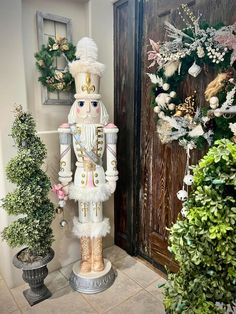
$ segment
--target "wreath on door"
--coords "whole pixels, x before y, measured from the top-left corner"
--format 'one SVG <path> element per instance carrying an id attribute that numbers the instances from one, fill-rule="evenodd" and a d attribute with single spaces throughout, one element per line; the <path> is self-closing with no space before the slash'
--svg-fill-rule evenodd
<path id="1" fill-rule="evenodd" d="M 155 74 L 147 73 L 152 83 L 151 93 L 152 97 L 151 104 L 157 116 L 157 132 L 162 143 L 168 143 L 177 140 L 181 146 L 193 148 L 197 147 L 201 148 L 207 143 L 209 145 L 217 139 L 223 138 L 230 138 L 234 135 L 230 128 L 231 123 L 236 123 L 236 116 L 231 114 L 236 112 L 236 77 L 234 68 L 236 57 L 236 23 L 229 26 L 225 26 L 221 24 L 215 26 L 211 26 L 206 23 L 200 23 L 200 15 L 196 17 L 190 10 L 187 5 L 184 4 L 179 7 L 179 13 L 186 26 L 184 29 L 178 29 L 172 24 L 168 22 L 165 23 L 166 31 L 170 41 L 160 42 L 155 42 L 150 39 L 151 50 L 148 53 L 148 60 L 152 62 L 149 67 L 157 66 Z M 205 93 L 205 103 L 200 104 L 198 100 L 198 92 L 195 90 L 183 100 L 176 92 L 180 83 L 190 77 L 196 79 L 203 69 L 208 67 L 213 68 L 217 74 L 214 80 L 206 86 Z"/>

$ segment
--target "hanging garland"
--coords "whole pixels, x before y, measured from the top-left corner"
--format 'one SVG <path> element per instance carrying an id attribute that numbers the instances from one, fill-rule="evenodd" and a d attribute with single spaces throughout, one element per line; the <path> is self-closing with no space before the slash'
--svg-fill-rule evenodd
<path id="1" fill-rule="evenodd" d="M 171 40 L 162 43 L 158 42 L 157 43 L 150 39 L 152 50 L 148 52 L 148 60 L 152 61 L 149 67 L 157 66 L 156 74 L 148 74 L 152 83 L 152 106 L 157 114 L 157 132 L 162 143 L 169 143 L 177 139 L 180 145 L 192 148 L 196 147 L 201 148 L 207 143 L 209 145 L 217 139 L 222 138 L 231 138 L 233 134 L 229 127 L 230 123 L 236 122 L 236 116 L 231 116 L 232 112 L 236 112 L 236 78 L 233 66 L 236 59 L 236 23 L 230 26 L 219 25 L 215 27 L 210 26 L 205 23 L 199 23 L 200 15 L 197 18 L 184 3 L 179 9 L 179 14 L 186 26 L 186 28 L 180 30 L 168 22 L 165 23 L 167 35 Z M 205 94 L 205 103 L 200 105 L 197 96 L 197 91 L 192 91 L 191 95 L 182 100 L 176 92 L 181 82 L 190 77 L 196 78 L 205 67 L 213 68 L 218 74 L 215 79 L 206 87 Z"/>
<path id="2" fill-rule="evenodd" d="M 39 81 L 51 92 L 56 91 L 72 91 L 75 89 L 74 84 L 74 80 L 67 67 L 67 66 L 62 70 L 57 69 L 55 65 L 56 63 L 56 58 L 62 56 L 66 59 L 67 63 L 72 61 L 76 59 L 75 54 L 76 48 L 73 44 L 68 42 L 66 38 L 60 38 L 55 39 L 49 37 L 47 46 L 43 45 L 40 51 L 35 54 L 36 61 L 36 65 L 40 73 Z"/>

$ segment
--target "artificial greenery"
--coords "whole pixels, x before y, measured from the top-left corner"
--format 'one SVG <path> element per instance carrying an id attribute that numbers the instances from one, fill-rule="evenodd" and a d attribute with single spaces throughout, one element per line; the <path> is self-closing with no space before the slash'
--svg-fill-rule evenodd
<path id="1" fill-rule="evenodd" d="M 75 54 L 76 49 L 74 45 L 70 43 L 64 38 L 54 39 L 50 37 L 48 40 L 48 46 L 43 45 L 40 51 L 35 54 L 36 61 L 36 65 L 40 73 L 39 81 L 43 84 L 42 85 L 47 87 L 48 91 L 52 92 L 55 91 L 74 91 L 75 89 L 74 79 L 68 70 L 67 67 L 63 70 L 57 69 L 56 62 L 56 58 L 59 57 L 64 56 L 67 62 L 70 62 L 76 59 Z"/>
<path id="2" fill-rule="evenodd" d="M 179 271 L 175 274 L 169 274 L 168 278 L 168 282 L 165 288 L 165 296 L 164 303 L 167 313 L 202 314 L 211 314 L 224 313 L 228 303 L 232 306 L 236 298 L 236 238 L 235 234 L 236 222 L 236 144 L 226 139 L 223 139 L 215 142 L 215 144 L 202 159 L 194 170 L 194 183 L 192 191 L 188 200 L 184 205 L 187 209 L 186 219 L 182 220 L 180 216 L 177 221 L 170 230 L 170 250 L 174 255 L 179 264 Z"/>
<path id="3" fill-rule="evenodd" d="M 11 247 L 24 246 L 28 247 L 29 256 L 38 257 L 46 254 L 50 249 L 53 239 L 52 230 L 50 226 L 54 217 L 54 206 L 48 198 L 48 193 L 51 187 L 49 179 L 41 168 L 43 161 L 46 156 L 46 149 L 44 145 L 36 134 L 36 127 L 35 122 L 31 114 L 22 111 L 21 105 L 16 108 L 16 117 L 12 129 L 12 137 L 18 150 L 18 154 L 10 160 L 6 168 L 7 177 L 13 183 L 17 185 L 15 191 L 8 193 L 2 201 L 2 205 L 9 215 L 19 215 L 21 216 L 2 231 L 2 236 L 8 243 Z"/>
<path id="4" fill-rule="evenodd" d="M 185 3 L 178 8 L 178 12 L 185 26 L 184 28 L 177 29 L 173 23 L 165 22 L 166 34 L 169 39 L 163 42 L 155 42 L 150 39 L 151 50 L 147 54 L 151 63 L 149 67 L 156 66 L 155 74 L 148 73 L 152 83 L 151 92 L 151 106 L 156 114 L 157 131 L 160 140 L 164 145 L 178 139 L 180 145 L 186 148 L 188 143 L 192 147 L 202 148 L 212 144 L 216 140 L 222 138 L 226 138 L 230 139 L 233 135 L 229 128 L 229 122 L 236 122 L 236 116 L 231 117 L 231 121 L 224 119 L 227 118 L 224 114 L 236 101 L 235 87 L 236 83 L 235 67 L 236 63 L 235 50 L 233 44 L 236 34 L 236 29 L 235 25 L 224 26 L 222 22 L 215 25 L 210 25 L 205 22 L 201 22 L 200 15 L 195 16 Z M 214 80 L 210 82 L 205 91 L 205 101 L 203 95 L 198 95 L 199 91 L 189 90 L 189 86 L 184 85 L 186 80 L 198 80 L 201 86 L 198 75 L 202 72 L 206 75 L 214 73 L 216 76 Z M 186 99 L 181 99 L 178 92 L 183 90 L 183 86 L 187 92 Z"/>

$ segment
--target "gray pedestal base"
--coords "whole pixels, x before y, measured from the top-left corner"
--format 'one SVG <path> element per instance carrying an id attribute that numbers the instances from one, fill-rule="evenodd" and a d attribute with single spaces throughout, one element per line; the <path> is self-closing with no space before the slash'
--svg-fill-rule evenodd
<path id="1" fill-rule="evenodd" d="M 82 293 L 89 294 L 93 294 L 101 292 L 109 288 L 113 283 L 115 279 L 115 273 L 113 269 L 110 261 L 106 259 L 104 259 L 105 269 L 101 272 L 92 272 L 84 274 L 80 273 L 80 261 L 74 264 L 72 272 L 69 279 L 70 285 L 74 290 Z"/>
<path id="2" fill-rule="evenodd" d="M 45 300 L 51 297 L 52 295 L 51 293 L 45 285 L 44 286 L 42 290 L 41 288 L 40 294 L 36 293 L 35 293 L 30 289 L 26 289 L 28 290 L 23 291 L 23 293 L 29 304 L 32 306 Z"/>

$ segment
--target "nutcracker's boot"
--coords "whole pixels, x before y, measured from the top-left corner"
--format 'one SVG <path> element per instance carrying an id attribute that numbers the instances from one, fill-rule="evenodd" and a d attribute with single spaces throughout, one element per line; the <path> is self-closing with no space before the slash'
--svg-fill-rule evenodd
<path id="1" fill-rule="evenodd" d="M 87 273 L 91 271 L 91 239 L 88 237 L 82 237 L 80 238 L 81 252 L 81 257 L 80 272 L 83 273 Z"/>
<path id="2" fill-rule="evenodd" d="M 105 270 L 104 269 L 103 252 L 102 241 L 102 237 L 92 238 L 93 247 L 92 250 L 93 254 L 92 263 L 92 270 L 97 272 Z"/>

